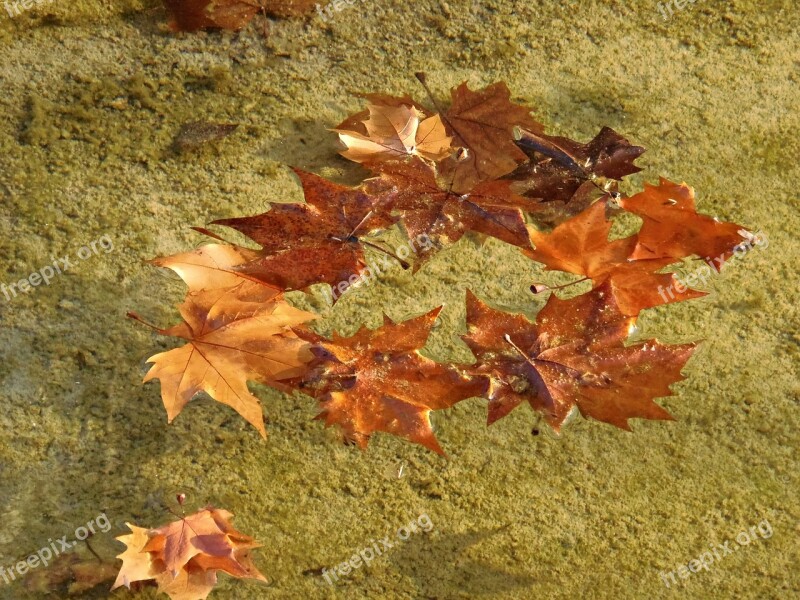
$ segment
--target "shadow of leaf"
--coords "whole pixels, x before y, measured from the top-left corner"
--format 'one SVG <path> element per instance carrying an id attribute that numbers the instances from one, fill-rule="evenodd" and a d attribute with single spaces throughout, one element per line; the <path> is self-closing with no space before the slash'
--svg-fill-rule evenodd
<path id="1" fill-rule="evenodd" d="M 458 597 L 469 597 L 490 596 L 532 586 L 536 580 L 532 577 L 516 574 L 486 561 L 480 556 L 486 554 L 486 549 L 480 549 L 483 545 L 502 543 L 500 536 L 508 530 L 507 525 L 498 528 L 458 533 L 444 533 L 434 532 L 430 535 L 416 534 L 394 551 L 391 559 L 400 571 L 416 582 L 417 589 L 414 597 L 432 600 L 441 600 L 454 597 L 454 590 L 458 590 Z M 508 562 L 501 557 L 499 562 Z"/>

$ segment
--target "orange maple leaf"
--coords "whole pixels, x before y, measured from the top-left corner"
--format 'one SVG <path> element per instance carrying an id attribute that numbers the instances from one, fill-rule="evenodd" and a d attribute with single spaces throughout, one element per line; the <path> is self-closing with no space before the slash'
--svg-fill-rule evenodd
<path id="1" fill-rule="evenodd" d="M 715 269 L 720 270 L 721 266 L 733 253 L 735 247 L 747 239 L 742 233 L 743 228 L 735 223 L 718 221 L 711 217 L 697 213 L 693 189 L 684 183 L 678 185 L 662 177 L 658 186 L 646 184 L 644 191 L 629 198 L 620 199 L 619 203 L 622 208 L 641 217 L 643 221 L 636 247 L 631 256 L 634 260 L 657 258 L 682 258 L 693 255 L 699 256 Z"/>
<path id="2" fill-rule="evenodd" d="M 479 395 L 484 391 L 485 384 L 481 379 L 467 376 L 453 367 L 435 362 L 419 354 L 418 350 L 425 344 L 429 331 L 442 308 L 437 308 L 421 316 L 399 323 L 385 317 L 383 326 L 373 331 L 363 327 L 348 339 L 336 335 L 329 341 L 314 334 L 298 332 L 306 339 L 315 343 L 313 350 L 316 358 L 310 365 L 308 373 L 300 385 L 301 390 L 316 396 L 320 401 L 322 411 L 318 418 L 324 419 L 328 426 L 335 424 L 341 427 L 347 438 L 365 449 L 371 434 L 380 431 L 403 437 L 441 454 L 442 450 L 435 437 L 430 421 L 430 411 L 448 408 L 463 399 Z"/>
<path id="3" fill-rule="evenodd" d="M 222 571 L 236 578 L 251 578 L 266 582 L 265 577 L 256 569 L 250 556 L 250 551 L 260 546 L 254 539 L 235 530 L 230 522 L 232 514 L 224 510 L 209 507 L 158 528 L 148 530 L 128 524 L 133 533 L 116 538 L 128 547 L 119 557 L 124 561 L 112 590 L 139 581 L 154 581 L 158 586 L 159 591 L 168 594 L 172 600 L 198 600 L 206 598 L 217 582 L 217 572 Z"/>
<path id="4" fill-rule="evenodd" d="M 588 292 L 565 301 L 552 295 L 533 323 L 521 315 L 515 315 L 492 309 L 469 292 L 467 299 L 468 333 L 462 337 L 478 359 L 472 373 L 486 375 L 492 381 L 486 396 L 490 400 L 488 422 L 492 423 L 526 400 L 534 410 L 542 412 L 548 423 L 557 431 L 576 405 L 584 417 L 600 420 L 627 430 L 629 418 L 672 419 L 669 413 L 652 400 L 657 397 L 672 395 L 669 385 L 682 378 L 680 371 L 694 350 L 695 344 L 665 345 L 654 340 L 632 345 L 624 344 L 636 319 L 622 315 L 607 284 Z"/>
<path id="5" fill-rule="evenodd" d="M 535 249 L 524 251 L 527 256 L 546 265 L 548 270 L 559 270 L 586 276 L 591 279 L 595 287 L 607 281 L 621 311 L 624 315 L 637 316 L 641 309 L 703 296 L 706 293 L 688 289 L 678 293 L 678 282 L 672 273 L 658 273 L 666 266 L 675 262 L 674 258 L 642 260 L 630 260 L 638 241 L 638 236 L 634 235 L 626 238 L 609 241 L 608 237 L 612 224 L 606 217 L 606 201 L 600 200 L 579 214 L 557 226 L 551 233 L 543 233 L 530 226 L 529 231 Z M 669 298 L 658 290 L 676 287 L 676 292 Z"/>
<path id="6" fill-rule="evenodd" d="M 411 104 L 386 105 L 378 104 L 371 104 L 367 106 L 368 117 L 356 125 L 358 129 L 348 128 L 334 129 L 346 149 L 341 152 L 342 156 L 358 163 L 379 161 L 407 156 L 418 156 L 433 161 L 441 160 L 451 153 L 451 137 L 447 135 L 444 124 L 439 115 L 426 117 L 425 113 Z"/>

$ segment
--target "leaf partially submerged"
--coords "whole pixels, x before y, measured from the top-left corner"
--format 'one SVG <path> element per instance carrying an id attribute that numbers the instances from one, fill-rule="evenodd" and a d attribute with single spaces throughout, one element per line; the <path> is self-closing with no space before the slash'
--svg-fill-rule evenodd
<path id="1" fill-rule="evenodd" d="M 232 134 L 237 128 L 239 124 L 224 124 L 212 123 L 204 121 L 193 121 L 183 125 L 173 141 L 173 146 L 177 151 L 182 152 L 193 150 L 198 148 L 208 143 L 222 139 Z"/>
<path id="2" fill-rule="evenodd" d="M 620 200 L 622 208 L 641 217 L 643 223 L 632 258 L 639 260 L 649 258 L 669 258 L 676 259 L 697 255 L 717 270 L 733 253 L 735 247 L 747 238 L 741 233 L 742 227 L 734 223 L 718 221 L 708 216 L 697 214 L 693 189 L 685 184 L 676 184 L 663 178 L 658 185 L 645 184 L 644 191 L 631 197 Z"/>
<path id="3" fill-rule="evenodd" d="M 42 595 L 63 594 L 70 597 L 75 596 L 85 596 L 86 592 L 102 584 L 107 588 L 107 582 L 113 580 L 117 573 L 117 569 L 113 565 L 100 562 L 95 557 L 85 558 L 74 552 L 60 554 L 55 560 L 44 568 L 30 571 L 25 578 L 25 588 L 29 591 Z"/>

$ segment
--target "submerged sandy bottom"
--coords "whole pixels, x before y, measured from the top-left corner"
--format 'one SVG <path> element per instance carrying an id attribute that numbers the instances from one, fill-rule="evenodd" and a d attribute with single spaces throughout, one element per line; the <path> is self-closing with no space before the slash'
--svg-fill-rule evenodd
<path id="1" fill-rule="evenodd" d="M 225 580 L 210 598 L 655 598 L 787 598 L 800 592 L 796 448 L 798 441 L 798 168 L 800 116 L 798 13 L 791 2 L 692 3 L 665 23 L 652 3 L 470 2 L 356 2 L 325 23 L 319 18 L 274 24 L 266 40 L 257 24 L 240 34 L 170 35 L 157 2 L 52 3 L 13 19 L 0 14 L 0 107 L 0 283 L 11 283 L 106 236 L 113 242 L 27 295 L 0 301 L 0 565 L 8 566 L 105 512 L 113 527 L 92 540 L 96 551 L 112 563 L 125 520 L 147 527 L 167 521 L 175 493 L 185 492 L 191 509 L 209 503 L 234 511 L 239 528 L 265 543 L 256 560 L 271 585 Z M 523 409 L 487 429 L 483 401 L 471 400 L 435 418 L 436 433 L 449 456 L 445 459 L 397 439 L 377 435 L 366 453 L 340 445 L 337 433 L 313 421 L 314 403 L 263 390 L 269 435 L 266 442 L 228 407 L 197 399 L 168 427 L 157 384 L 140 385 L 147 356 L 174 345 L 124 318 L 131 308 L 161 325 L 174 322 L 183 287 L 143 263 L 148 258 L 191 248 L 202 240 L 187 228 L 218 218 L 258 213 L 271 201 L 297 201 L 301 193 L 283 165 L 299 166 L 345 182 L 363 175 L 337 155 L 329 128 L 360 106 L 356 91 L 423 94 L 412 74 L 421 69 L 440 94 L 465 79 L 474 87 L 505 79 L 518 100 L 531 104 L 550 132 L 586 140 L 607 124 L 648 149 L 627 192 L 661 175 L 696 186 L 701 211 L 763 231 L 771 242 L 714 278 L 709 298 L 646 312 L 640 322 L 643 336 L 671 341 L 706 340 L 671 397 L 660 402 L 677 417 L 675 422 L 635 422 L 633 435 L 595 422 L 573 419 L 556 438 Z M 469 351 L 452 337 L 462 326 L 465 287 L 492 303 L 533 313 L 541 303 L 527 292 L 535 267 L 508 246 L 463 241 L 412 279 L 398 269 L 340 302 L 321 330 L 353 331 L 362 323 L 377 327 L 383 310 L 397 320 L 446 304 L 429 349 L 433 357 L 469 360 Z M 430 524 L 332 586 L 318 574 L 423 515 Z M 176 156 L 169 145 L 182 124 L 193 119 L 241 123 L 233 137 L 198 152 Z M 662 576 L 708 551 L 719 554 L 710 570 L 688 575 L 666 588 Z M 0 580 L 0 598 L 26 598 L 25 587 Z"/>

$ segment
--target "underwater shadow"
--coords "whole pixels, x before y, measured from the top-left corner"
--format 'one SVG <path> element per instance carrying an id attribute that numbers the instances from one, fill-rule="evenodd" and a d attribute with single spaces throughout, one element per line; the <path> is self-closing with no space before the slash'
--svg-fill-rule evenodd
<path id="1" fill-rule="evenodd" d="M 453 597 L 454 590 L 467 597 L 493 596 L 532 586 L 536 581 L 533 577 L 521 576 L 495 566 L 477 557 L 470 556 L 470 550 L 506 532 L 508 525 L 497 528 L 458 533 L 435 533 L 429 536 L 416 534 L 391 554 L 391 559 L 398 570 L 416 582 L 414 597 L 429 600 L 438 600 Z"/>
<path id="2" fill-rule="evenodd" d="M 293 119 L 285 118 L 278 123 L 277 128 L 279 133 L 278 137 L 265 140 L 260 152 L 264 157 L 281 164 L 316 173 L 326 168 L 341 171 L 341 175 L 331 174 L 327 176 L 334 181 L 348 185 L 357 185 L 370 173 L 356 164 L 341 157 L 338 153 L 337 139 L 336 134 L 328 130 L 335 124 L 307 119 Z"/>

